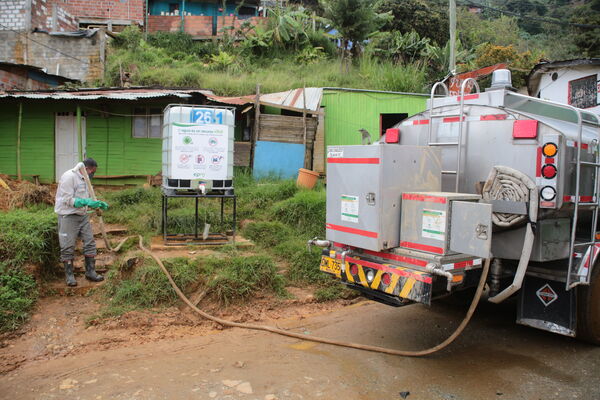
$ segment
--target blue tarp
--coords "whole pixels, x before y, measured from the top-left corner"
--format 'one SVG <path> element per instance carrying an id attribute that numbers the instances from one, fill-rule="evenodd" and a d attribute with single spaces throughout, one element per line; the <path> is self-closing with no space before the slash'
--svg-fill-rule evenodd
<path id="1" fill-rule="evenodd" d="M 253 174 L 255 178 L 270 176 L 277 176 L 284 179 L 296 178 L 299 169 L 303 167 L 304 163 L 305 146 L 301 144 L 284 143 L 265 141 L 257 141 L 255 148 Z"/>

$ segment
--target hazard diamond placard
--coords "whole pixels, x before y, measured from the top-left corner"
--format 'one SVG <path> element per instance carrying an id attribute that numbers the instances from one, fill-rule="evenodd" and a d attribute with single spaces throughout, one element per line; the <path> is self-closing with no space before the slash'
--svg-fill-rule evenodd
<path id="1" fill-rule="evenodd" d="M 546 284 L 537 290 L 536 294 L 537 296 L 545 306 L 549 305 L 556 300 L 557 300 L 558 296 L 557 294 L 552 288 L 549 284 Z"/>

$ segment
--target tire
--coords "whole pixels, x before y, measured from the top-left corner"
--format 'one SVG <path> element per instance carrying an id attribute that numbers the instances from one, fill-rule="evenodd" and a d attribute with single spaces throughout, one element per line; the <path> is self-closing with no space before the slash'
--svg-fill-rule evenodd
<path id="1" fill-rule="evenodd" d="M 600 345 L 600 262 L 594 266 L 589 286 L 577 286 L 578 293 L 577 304 L 577 338 L 596 345 Z"/>

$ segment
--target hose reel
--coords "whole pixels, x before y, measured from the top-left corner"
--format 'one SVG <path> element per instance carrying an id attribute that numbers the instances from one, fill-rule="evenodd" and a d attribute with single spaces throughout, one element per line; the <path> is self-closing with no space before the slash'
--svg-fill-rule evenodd
<path id="1" fill-rule="evenodd" d="M 527 204 L 527 214 L 520 214 L 497 212 L 492 212 L 492 220 L 494 225 L 505 228 L 515 226 L 528 221 L 535 223 L 537 218 L 538 189 L 533 180 L 528 176 L 519 171 L 509 167 L 503 166 L 494 166 L 491 171 L 486 182 L 482 190 L 482 200 L 491 202 L 495 200 L 511 202 L 522 202 Z"/>
<path id="2" fill-rule="evenodd" d="M 505 228 L 514 227 L 526 221 L 525 234 L 522 251 L 514 278 L 512 283 L 498 294 L 488 299 L 492 303 L 499 303 L 507 299 L 521 288 L 529 262 L 535 237 L 534 232 L 538 211 L 538 188 L 530 177 L 515 169 L 504 166 L 494 166 L 491 171 L 482 190 L 482 198 L 486 201 L 522 202 L 527 204 L 527 213 L 523 214 L 499 212 L 492 212 L 492 221 L 496 226 Z"/>

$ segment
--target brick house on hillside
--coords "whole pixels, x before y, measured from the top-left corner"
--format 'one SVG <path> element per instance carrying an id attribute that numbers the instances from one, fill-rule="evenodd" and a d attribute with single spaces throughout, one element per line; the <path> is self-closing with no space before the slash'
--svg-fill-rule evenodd
<path id="1" fill-rule="evenodd" d="M 197 38 L 209 38 L 222 35 L 222 28 L 228 26 L 238 27 L 245 21 L 250 21 L 255 24 L 259 21 L 260 0 L 227 0 L 224 7 L 223 0 L 1 0 L 0 5 L 0 30 L 12 29 L 21 30 L 39 30 L 51 32 L 74 31 L 81 28 L 105 28 L 109 31 L 121 31 L 126 26 L 134 24 L 144 27 L 149 32 L 165 31 L 170 32 L 184 31 Z"/>

